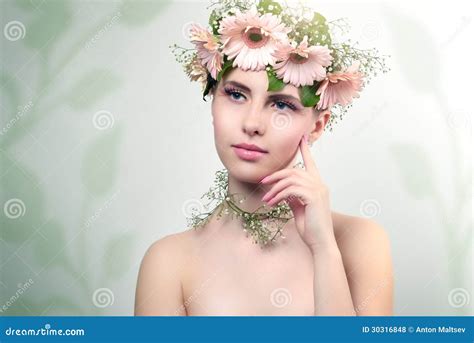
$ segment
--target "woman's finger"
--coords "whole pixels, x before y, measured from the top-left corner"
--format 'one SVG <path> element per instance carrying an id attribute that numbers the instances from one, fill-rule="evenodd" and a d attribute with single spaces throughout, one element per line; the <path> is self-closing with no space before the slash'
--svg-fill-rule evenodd
<path id="1" fill-rule="evenodd" d="M 271 187 L 271 188 L 265 195 L 262 199 L 262 201 L 266 201 L 273 198 L 275 195 L 285 188 L 290 186 L 293 185 L 297 185 L 304 186 L 304 180 L 303 180 L 297 176 L 292 175 L 286 178 L 280 180 Z"/>
<path id="2" fill-rule="evenodd" d="M 307 135 L 305 134 L 302 138 L 300 142 L 300 150 L 302 155 L 305 168 L 308 172 L 319 175 L 319 171 L 314 160 L 314 159 L 311 154 L 307 139 Z"/>
<path id="3" fill-rule="evenodd" d="M 284 189 L 278 193 L 271 199 L 268 201 L 268 205 L 271 206 L 279 202 L 288 198 L 298 197 L 301 201 L 302 203 L 306 205 L 307 204 L 309 199 L 308 196 L 305 191 L 305 188 L 300 186 L 294 185 L 293 185 Z"/>

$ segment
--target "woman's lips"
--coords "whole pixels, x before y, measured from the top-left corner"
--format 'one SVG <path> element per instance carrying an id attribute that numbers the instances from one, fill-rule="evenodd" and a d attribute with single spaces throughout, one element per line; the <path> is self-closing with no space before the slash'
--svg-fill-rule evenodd
<path id="1" fill-rule="evenodd" d="M 234 146 L 232 147 L 234 151 L 237 155 L 239 157 L 244 160 L 252 161 L 260 158 L 267 153 L 253 150 L 250 150 Z"/>

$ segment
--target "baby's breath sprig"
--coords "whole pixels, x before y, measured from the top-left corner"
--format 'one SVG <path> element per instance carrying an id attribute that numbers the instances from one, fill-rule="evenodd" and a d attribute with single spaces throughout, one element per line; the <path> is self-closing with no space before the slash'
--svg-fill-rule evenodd
<path id="1" fill-rule="evenodd" d="M 196 55 L 196 49 L 194 48 L 186 48 L 176 45 L 178 44 L 174 44 L 170 46 L 169 47 L 175 57 L 176 61 L 182 64 L 188 64 L 192 62 Z"/>
<path id="2" fill-rule="evenodd" d="M 332 49 L 332 53 L 334 60 L 331 67 L 335 70 L 342 70 L 350 66 L 355 61 L 359 61 L 360 63 L 359 71 L 364 74 L 366 81 L 376 76 L 379 72 L 385 73 L 391 70 L 386 66 L 386 58 L 389 56 L 380 55 L 378 49 L 375 48 L 371 49 L 362 49 L 358 48 L 358 42 L 351 44 L 351 40 L 346 41 L 348 42 L 337 44 L 333 44 Z"/>
<path id="3" fill-rule="evenodd" d="M 331 115 L 325 129 L 332 131 L 334 125 L 345 116 L 352 103 L 346 98 L 355 98 L 376 75 L 390 71 L 385 62 L 388 56 L 380 55 L 378 49 L 361 49 L 349 39 L 345 41 L 343 36 L 351 30 L 347 18 L 340 18 L 330 21 L 303 1 L 267 0 L 211 0 L 211 4 L 206 8 L 211 9 L 207 28 L 192 26 L 195 49 L 188 49 L 175 45 L 171 46 L 176 59 L 181 64 L 191 81 L 197 81 L 201 84 L 204 101 L 213 88 L 226 72 L 238 66 L 258 70 L 266 69 L 269 82 L 268 91 L 279 91 L 288 83 L 293 84 L 299 88 L 303 105 L 307 107 L 314 107 L 320 100 L 327 107 L 332 106 Z M 316 69 L 319 63 L 312 54 L 316 54 L 315 46 L 321 55 L 329 52 L 332 59 L 323 63 L 327 78 L 321 80 L 322 75 Z M 268 56 L 268 49 L 263 49 L 259 44 L 263 44 L 267 47 L 273 49 L 276 40 L 280 40 L 279 57 L 272 62 L 263 66 L 263 60 L 272 60 L 275 55 Z M 312 84 L 302 76 L 310 73 L 319 74 Z M 327 90 L 316 96 L 320 86 Z M 269 22 L 282 24 L 267 27 Z M 284 53 L 288 48 L 298 52 Z M 227 55 L 230 51 L 235 56 L 231 59 Z M 301 63 L 305 58 L 313 63 Z M 346 74 L 351 77 L 336 75 L 339 73 Z M 235 32 L 236 28 L 241 29 L 240 34 Z M 220 25 L 224 19 L 226 25 Z M 268 39 L 268 33 L 272 38 Z"/>
<path id="4" fill-rule="evenodd" d="M 216 171 L 214 184 L 201 198 L 206 197 L 209 202 L 203 206 L 206 211 L 199 213 L 193 211 L 190 218 L 188 218 L 188 225 L 195 229 L 200 228 L 206 225 L 215 212 L 218 220 L 223 214 L 230 215 L 232 219 L 236 218 L 242 220 L 243 230 L 248 236 L 249 232 L 253 238 L 254 243 L 259 243 L 261 247 L 274 242 L 279 235 L 284 240 L 283 231 L 283 226 L 293 217 L 291 209 L 287 203 L 283 201 L 266 212 L 258 212 L 266 206 L 260 206 L 257 210 L 250 212 L 242 210 L 238 205 L 245 200 L 239 193 L 231 194 L 228 193 L 228 173 L 226 169 Z"/>

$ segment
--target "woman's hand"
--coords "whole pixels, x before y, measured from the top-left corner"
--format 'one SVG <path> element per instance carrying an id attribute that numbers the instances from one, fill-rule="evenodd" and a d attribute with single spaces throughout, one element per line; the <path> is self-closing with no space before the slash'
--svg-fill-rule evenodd
<path id="1" fill-rule="evenodd" d="M 305 169 L 294 168 L 292 169 L 282 169 L 262 179 L 261 184 L 268 184 L 275 183 L 262 199 L 265 202 L 270 206 L 278 203 L 283 200 L 287 200 L 289 205 L 293 212 L 297 229 L 303 240 L 311 250 L 313 254 L 321 247 L 333 247 L 337 246 L 335 238 L 330 207 L 329 194 L 328 188 L 322 183 L 319 172 L 313 159 L 309 148 L 306 135 L 301 138 L 299 147 L 302 153 Z"/>

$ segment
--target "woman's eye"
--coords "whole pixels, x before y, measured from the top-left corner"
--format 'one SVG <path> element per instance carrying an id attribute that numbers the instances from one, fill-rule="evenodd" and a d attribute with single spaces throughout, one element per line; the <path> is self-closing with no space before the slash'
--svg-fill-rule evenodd
<path id="1" fill-rule="evenodd" d="M 239 101 L 242 99 L 245 99 L 245 97 L 242 93 L 235 90 L 229 90 L 225 89 L 225 93 L 229 96 L 234 100 Z"/>
<path id="2" fill-rule="evenodd" d="M 294 106 L 292 106 L 282 101 L 277 101 L 276 100 L 275 105 L 278 108 L 276 109 L 283 110 L 288 109 L 293 110 L 295 109 Z"/>
<path id="3" fill-rule="evenodd" d="M 242 94 L 237 92 L 231 92 L 231 97 L 236 100 L 240 100 L 242 98 Z"/>

